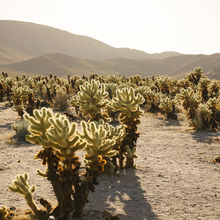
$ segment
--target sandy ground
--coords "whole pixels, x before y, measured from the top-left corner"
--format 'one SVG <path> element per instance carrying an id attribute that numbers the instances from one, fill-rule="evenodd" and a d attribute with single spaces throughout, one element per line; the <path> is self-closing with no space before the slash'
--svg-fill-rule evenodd
<path id="1" fill-rule="evenodd" d="M 171 120 L 165 120 L 162 116 L 145 113 L 141 120 L 142 124 L 139 126 L 140 134 L 137 145 L 137 151 L 138 159 L 136 160 L 137 170 L 126 170 L 113 176 L 105 175 L 99 178 L 100 185 L 96 187 L 96 192 L 90 194 L 88 204 L 85 213 L 85 219 L 107 219 L 99 214 L 105 210 L 113 213 L 117 213 L 121 214 L 121 219 L 145 220 L 158 219 L 168 220 L 173 219 L 177 220 L 182 219 L 205 219 L 209 220 L 220 219 L 220 163 L 211 163 L 210 160 L 220 155 L 220 149 L 219 132 L 194 132 L 189 128 L 186 119 L 181 119 L 179 122 Z M 9 207 L 16 207 L 16 210 L 23 210 L 27 208 L 25 201 L 20 195 L 11 192 L 7 189 L 12 179 L 18 174 L 29 172 L 30 179 L 30 183 L 36 185 L 35 199 L 37 200 L 42 196 L 50 201 L 55 201 L 51 187 L 47 180 L 36 175 L 36 168 L 44 170 L 39 161 L 33 159 L 34 155 L 39 151 L 40 147 L 35 145 L 26 144 L 18 145 L 8 142 L 10 138 L 14 133 L 11 129 L 11 124 L 18 119 L 16 114 L 10 109 L 0 104 L 0 206 L 5 205 Z"/>

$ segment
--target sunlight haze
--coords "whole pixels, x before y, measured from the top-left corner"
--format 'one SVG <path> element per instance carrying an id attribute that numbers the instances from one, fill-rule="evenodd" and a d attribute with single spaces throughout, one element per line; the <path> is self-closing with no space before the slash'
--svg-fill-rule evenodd
<path id="1" fill-rule="evenodd" d="M 220 7 L 220 0 L 186 0 L 182 1 L 178 0 L 80 0 L 10 0 L 0 0 L 1 13 L 0 20 L 14 20 L 31 22 L 50 26 L 70 32 L 74 34 L 85 35 L 101 41 L 114 47 L 126 47 L 134 49 L 142 50 L 148 53 L 156 53 L 166 51 L 175 51 L 187 54 L 210 54 L 220 52 L 220 28 L 219 30 L 220 15 L 219 11 Z"/>

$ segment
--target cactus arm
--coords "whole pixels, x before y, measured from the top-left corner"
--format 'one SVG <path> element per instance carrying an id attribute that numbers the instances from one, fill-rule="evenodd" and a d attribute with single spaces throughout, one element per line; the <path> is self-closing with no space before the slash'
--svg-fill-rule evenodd
<path id="1" fill-rule="evenodd" d="M 35 186 L 30 186 L 28 183 L 28 176 L 27 174 L 23 174 L 23 177 L 22 175 L 18 175 L 16 178 L 16 180 L 12 182 L 10 186 L 8 187 L 12 192 L 16 192 L 24 196 L 25 199 L 29 207 L 32 209 L 36 216 L 38 216 L 40 211 L 38 209 L 34 201 L 33 202 L 33 198 L 32 194 L 35 190 Z"/>

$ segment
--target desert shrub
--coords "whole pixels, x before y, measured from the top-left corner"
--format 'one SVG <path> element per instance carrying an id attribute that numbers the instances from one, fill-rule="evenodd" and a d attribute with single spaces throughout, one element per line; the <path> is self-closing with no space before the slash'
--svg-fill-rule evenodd
<path id="1" fill-rule="evenodd" d="M 28 122 L 23 119 L 20 120 L 16 122 L 11 125 L 13 130 L 17 133 L 16 134 L 14 137 L 16 140 L 20 142 L 21 141 L 25 141 L 25 137 L 28 133 L 29 135 L 28 129 L 29 125 Z"/>

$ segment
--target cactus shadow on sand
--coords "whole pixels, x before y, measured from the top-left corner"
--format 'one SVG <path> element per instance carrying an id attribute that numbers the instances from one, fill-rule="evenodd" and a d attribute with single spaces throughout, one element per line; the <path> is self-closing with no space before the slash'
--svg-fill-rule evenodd
<path id="1" fill-rule="evenodd" d="M 208 143 L 212 142 L 215 138 L 218 138 L 220 134 L 219 131 L 215 132 L 211 131 L 194 131 L 196 132 L 192 132 L 191 135 L 194 140 L 198 142 L 203 142 Z"/>
<path id="2" fill-rule="evenodd" d="M 11 128 L 12 123 L 6 123 L 4 124 L 0 124 L 0 128 L 8 129 L 12 129 Z"/>
<path id="3" fill-rule="evenodd" d="M 96 192 L 90 195 L 89 201 L 96 201 L 96 203 L 98 199 L 99 209 L 106 210 L 110 212 L 115 214 L 123 212 L 122 219 L 131 220 L 154 220 L 158 219 L 156 214 L 152 210 L 151 206 L 146 198 L 146 192 L 142 189 L 139 178 L 136 173 L 138 171 L 134 169 L 125 169 L 120 174 L 116 174 L 112 176 L 105 175 L 101 177 L 100 186 L 96 188 Z M 112 207 L 111 204 L 115 204 Z M 118 209 L 114 208 L 118 206 Z"/>
<path id="4" fill-rule="evenodd" d="M 165 125 L 168 126 L 180 126 L 181 125 L 179 121 L 180 120 L 174 119 L 167 119 L 165 120 L 164 121 Z"/>

